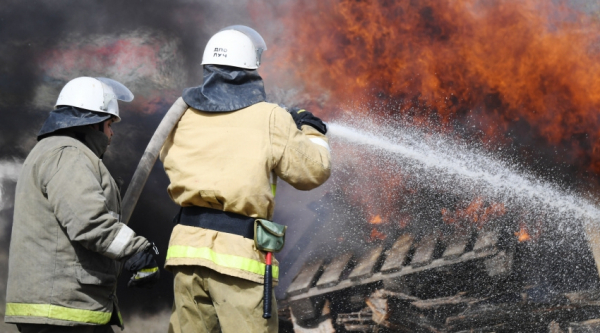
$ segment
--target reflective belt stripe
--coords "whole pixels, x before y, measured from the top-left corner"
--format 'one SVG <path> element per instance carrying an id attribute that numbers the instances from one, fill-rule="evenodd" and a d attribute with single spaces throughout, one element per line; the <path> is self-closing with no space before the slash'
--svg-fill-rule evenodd
<path id="1" fill-rule="evenodd" d="M 324 140 L 320 138 L 310 138 L 310 141 L 318 145 L 325 147 L 329 152 L 331 151 L 329 146 L 327 142 Z"/>
<path id="2" fill-rule="evenodd" d="M 110 258 L 113 259 L 117 258 L 130 241 L 135 234 L 133 230 L 124 224 L 123 224 L 121 228 L 104 254 Z"/>
<path id="3" fill-rule="evenodd" d="M 153 267 L 155 268 L 151 268 L 143 269 L 139 270 L 139 272 L 146 273 L 152 273 L 158 271 L 158 267 Z"/>
<path id="4" fill-rule="evenodd" d="M 209 260 L 220 266 L 243 270 L 260 275 L 264 275 L 265 269 L 265 264 L 258 261 L 238 256 L 218 253 L 207 247 L 197 248 L 188 246 L 174 245 L 168 248 L 166 259 L 177 258 L 196 258 Z M 279 267 L 274 265 L 272 267 L 273 278 L 278 278 L 279 274 Z"/>
<path id="5" fill-rule="evenodd" d="M 85 323 L 102 324 L 107 324 L 110 320 L 111 316 L 111 312 L 105 312 L 79 309 L 69 308 L 55 305 L 45 304 L 6 303 L 6 316 L 42 317 L 61 320 Z"/>

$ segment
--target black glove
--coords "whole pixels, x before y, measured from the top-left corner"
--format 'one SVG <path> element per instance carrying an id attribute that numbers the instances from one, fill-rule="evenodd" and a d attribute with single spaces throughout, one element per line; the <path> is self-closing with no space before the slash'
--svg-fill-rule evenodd
<path id="1" fill-rule="evenodd" d="M 135 254 L 125 262 L 124 268 L 134 273 L 127 285 L 129 287 L 135 287 L 152 288 L 158 281 L 160 277 L 160 271 L 154 256 L 159 254 L 158 250 L 154 243 L 150 243 L 152 244 L 144 250 Z"/>
<path id="2" fill-rule="evenodd" d="M 301 129 L 301 125 L 308 125 L 314 128 L 323 134 L 327 134 L 327 126 L 322 120 L 315 116 L 310 112 L 304 109 L 296 108 L 298 107 L 294 107 L 289 110 L 289 112 L 292 116 L 294 121 L 296 124 L 298 129 Z"/>

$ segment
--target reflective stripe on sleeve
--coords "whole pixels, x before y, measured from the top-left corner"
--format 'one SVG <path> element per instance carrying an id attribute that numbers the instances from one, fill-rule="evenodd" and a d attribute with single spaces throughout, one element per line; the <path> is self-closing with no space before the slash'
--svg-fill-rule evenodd
<path id="1" fill-rule="evenodd" d="M 327 142 L 324 140 L 320 138 L 310 138 L 310 141 L 316 144 L 325 147 L 330 153 L 330 148 Z"/>
<path id="2" fill-rule="evenodd" d="M 141 279 L 151 275 L 157 272 L 160 269 L 157 267 L 153 267 L 155 268 L 142 269 L 137 272 L 134 277 L 134 279 Z"/>
<path id="3" fill-rule="evenodd" d="M 127 226 L 123 224 L 117 235 L 104 254 L 112 259 L 116 259 L 121 252 L 122 252 L 126 245 L 127 245 L 134 235 L 134 231 Z"/>
<path id="4" fill-rule="evenodd" d="M 68 321 L 97 324 L 101 325 L 106 324 L 110 321 L 111 313 L 107 312 L 69 308 L 56 305 L 44 304 L 7 303 L 5 316 L 34 317 L 40 317 Z"/>
<path id="5" fill-rule="evenodd" d="M 265 264 L 258 261 L 238 256 L 226 254 L 218 253 L 207 247 L 197 248 L 188 246 L 174 245 L 168 248 L 166 259 L 179 258 L 204 259 L 213 262 L 217 265 L 225 267 L 238 269 L 261 275 L 264 275 L 265 271 Z M 272 269 L 273 278 L 278 278 L 279 274 L 279 267 L 274 265 L 273 264 Z"/>

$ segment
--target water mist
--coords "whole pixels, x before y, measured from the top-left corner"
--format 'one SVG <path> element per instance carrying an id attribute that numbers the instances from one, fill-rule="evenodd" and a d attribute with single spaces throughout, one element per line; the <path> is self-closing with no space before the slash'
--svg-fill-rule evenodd
<path id="1" fill-rule="evenodd" d="M 596 205 L 589 200 L 558 185 L 540 179 L 525 171 L 519 170 L 518 165 L 507 162 L 482 149 L 460 143 L 438 134 L 424 133 L 412 128 L 387 128 L 368 126 L 369 130 L 361 130 L 343 123 L 332 122 L 328 124 L 330 136 L 335 140 L 351 144 L 357 149 L 365 149 L 383 159 L 387 168 L 395 168 L 403 174 L 408 174 L 415 187 L 420 188 L 425 187 L 465 197 L 482 196 L 489 200 L 505 203 L 507 210 L 527 211 L 532 216 L 544 216 L 544 219 L 559 223 L 559 230 L 570 231 L 571 225 L 565 221 L 591 221 L 598 218 L 600 211 Z"/>

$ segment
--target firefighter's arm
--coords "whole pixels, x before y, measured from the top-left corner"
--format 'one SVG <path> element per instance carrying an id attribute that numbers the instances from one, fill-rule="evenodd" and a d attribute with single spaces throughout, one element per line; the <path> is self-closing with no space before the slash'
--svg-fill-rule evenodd
<path id="1" fill-rule="evenodd" d="M 271 140 L 276 174 L 285 181 L 297 189 L 304 190 L 311 190 L 321 185 L 329 178 L 331 170 L 331 159 L 330 150 L 327 137 L 312 126 L 306 125 L 302 125 L 299 131 L 292 117 L 288 112 L 280 108 L 275 108 L 271 115 Z"/>
<path id="2" fill-rule="evenodd" d="M 48 161 L 48 166 L 45 179 L 42 179 L 44 190 L 53 209 L 57 220 L 65 230 L 70 240 L 79 243 L 86 248 L 117 260 L 130 256 L 147 248 L 151 244 L 143 237 L 137 236 L 133 230 L 123 223 L 119 222 L 118 215 L 114 212 L 109 211 L 102 187 L 100 183 L 100 177 L 89 158 L 82 154 L 76 147 L 64 147 Z"/>

